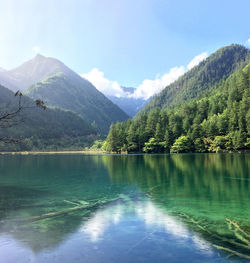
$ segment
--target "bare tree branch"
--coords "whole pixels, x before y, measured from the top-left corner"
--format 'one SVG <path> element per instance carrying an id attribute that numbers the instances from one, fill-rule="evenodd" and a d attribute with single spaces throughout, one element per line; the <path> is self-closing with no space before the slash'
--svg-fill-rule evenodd
<path id="1" fill-rule="evenodd" d="M 20 114 L 24 111 L 22 110 L 31 109 L 37 107 L 39 107 L 45 110 L 47 108 L 46 107 L 45 103 L 41 100 L 37 99 L 36 101 L 35 99 L 35 105 L 30 106 L 26 106 L 23 101 L 22 99 L 23 95 L 20 91 L 17 91 L 13 96 L 18 98 L 17 106 L 12 109 L 10 109 L 11 103 L 8 103 L 5 107 L 6 110 L 1 111 L 1 108 L 0 111 L 0 129 L 3 129 L 10 128 L 19 124 L 24 121 L 23 116 Z M 0 137 L 0 142 L 9 143 L 16 143 L 21 140 L 20 139 L 16 139 Z"/>

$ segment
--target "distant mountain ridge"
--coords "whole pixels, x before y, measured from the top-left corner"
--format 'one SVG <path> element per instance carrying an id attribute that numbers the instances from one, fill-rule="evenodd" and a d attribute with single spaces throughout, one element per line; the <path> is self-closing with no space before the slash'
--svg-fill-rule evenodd
<path id="1" fill-rule="evenodd" d="M 149 100 L 150 99 L 146 100 L 142 98 L 135 98 L 131 96 L 132 97 L 128 96 L 131 95 L 135 92 L 135 88 L 131 87 L 127 87 L 121 86 L 122 90 L 129 95 L 126 97 L 120 97 L 108 95 L 106 95 L 110 100 L 122 109 L 125 113 L 131 117 L 134 117 L 139 110 L 144 106 L 145 106 Z"/>

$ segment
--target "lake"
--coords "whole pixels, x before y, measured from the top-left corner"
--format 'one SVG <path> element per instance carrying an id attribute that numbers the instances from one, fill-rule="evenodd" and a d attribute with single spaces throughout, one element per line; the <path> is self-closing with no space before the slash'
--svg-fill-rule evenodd
<path id="1" fill-rule="evenodd" d="M 160 155 L 66 155 L 0 155 L 0 262 L 12 263 L 41 262 L 52 263 L 99 262 L 103 263 L 144 262 L 156 263 L 167 262 L 250 262 L 250 154 L 194 154 Z"/>

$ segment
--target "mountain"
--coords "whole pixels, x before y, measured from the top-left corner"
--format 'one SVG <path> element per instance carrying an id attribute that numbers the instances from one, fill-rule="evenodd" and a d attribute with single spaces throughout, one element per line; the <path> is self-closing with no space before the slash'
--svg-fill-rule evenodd
<path id="1" fill-rule="evenodd" d="M 96 130 L 78 115 L 73 112 L 55 108 L 48 108 L 44 110 L 35 106 L 35 102 L 26 96 L 22 96 L 22 104 L 24 108 L 21 113 L 22 120 L 19 124 L 18 118 L 13 121 L 18 121 L 18 125 L 10 128 L 0 128 L 0 138 L 6 138 L 25 139 L 16 145 L 5 145 L 0 143 L 0 152 L 7 149 L 18 150 L 23 150 L 36 148 L 41 150 L 45 148 L 52 147 L 53 149 L 60 148 L 65 148 L 76 143 L 78 141 L 82 142 L 81 146 L 83 147 L 87 142 L 87 137 L 96 134 Z M 2 116 L 4 112 L 11 112 L 18 108 L 18 97 L 15 97 L 13 92 L 2 86 L 0 86 L 0 116 Z"/>
<path id="2" fill-rule="evenodd" d="M 144 100 L 143 98 L 134 98 L 130 95 L 134 94 L 135 88 L 129 87 L 122 87 L 121 85 L 122 90 L 128 95 L 125 97 L 120 97 L 108 95 L 106 95 L 110 100 L 120 108 L 128 115 L 131 117 L 134 117 L 139 110 L 146 104 L 148 100 Z"/>
<path id="3" fill-rule="evenodd" d="M 217 83 L 226 78 L 238 69 L 243 65 L 250 61 L 250 50 L 243 46 L 235 44 L 221 48 L 199 64 L 197 66 L 190 70 L 176 81 L 168 86 L 164 89 L 157 95 L 144 107 L 142 111 L 148 111 L 151 109 L 159 107 L 160 108 L 166 108 L 182 104 L 183 102 L 199 97 L 203 91 L 207 91 Z"/>
<path id="4" fill-rule="evenodd" d="M 0 72 L 5 72 L 6 70 L 0 67 Z"/>
<path id="5" fill-rule="evenodd" d="M 184 103 L 175 108 L 153 108 L 148 113 L 142 112 L 132 119 L 123 123 L 118 123 L 111 126 L 110 131 L 105 144 L 106 150 L 112 152 L 119 152 L 123 151 L 134 152 L 160 153 L 169 152 L 177 153 L 182 152 L 214 152 L 237 151 L 246 151 L 250 149 L 250 62 L 248 65 L 232 74 L 226 79 L 212 87 L 209 92 L 205 91 L 200 94 L 202 98 L 197 98 Z"/>
<path id="6" fill-rule="evenodd" d="M 48 106 L 54 106 L 73 111 L 80 115 L 90 123 L 94 123 L 99 129 L 101 133 L 106 133 L 108 130 L 111 123 L 113 122 L 126 120 L 128 117 L 118 106 L 114 104 L 100 92 L 88 81 L 80 76 L 65 65 L 60 61 L 56 59 L 42 56 L 38 54 L 36 57 L 24 63 L 20 66 L 10 71 L 0 72 L 0 84 L 14 91 L 19 90 L 23 91 L 28 96 L 30 96 L 33 100 L 38 98 L 44 100 Z"/>
<path id="7" fill-rule="evenodd" d="M 33 85 L 25 91 L 25 94 L 33 99 L 39 98 L 45 101 L 46 105 L 59 107 L 65 109 L 73 111 L 80 115 L 90 123 L 95 123 L 101 132 L 106 134 L 112 122 L 128 120 L 128 116 L 116 105 L 107 98 L 88 81 L 69 69 L 61 63 L 60 71 L 52 75 Z M 49 58 L 49 61 L 54 60 Z"/>
<path id="8" fill-rule="evenodd" d="M 15 81 L 6 73 L 8 72 L 4 70 L 0 70 L 0 85 L 5 86 L 3 87 L 7 87 L 13 91 L 17 91 L 18 90 L 18 86 L 17 88 Z"/>
<path id="9" fill-rule="evenodd" d="M 14 90 L 15 92 L 17 87 L 20 91 L 24 91 L 34 84 L 41 81 L 47 77 L 56 73 L 61 72 L 66 74 L 70 74 L 71 70 L 58 60 L 53 58 L 45 57 L 39 54 L 36 57 L 24 63 L 20 66 L 11 70 L 3 72 L 0 76 L 0 85 L 1 83 L 1 78 L 5 78 L 5 82 L 9 82 L 6 86 L 12 90 L 14 85 Z"/>
<path id="10" fill-rule="evenodd" d="M 148 103 L 145 108 L 138 113 L 133 119 L 122 123 L 117 123 L 111 126 L 105 145 L 107 151 L 114 152 L 119 152 L 124 151 L 137 153 L 138 152 L 156 153 L 171 152 L 175 153 L 182 152 L 207 152 L 230 151 L 246 151 L 250 149 L 250 50 L 240 45 L 232 45 L 220 49 L 165 89 Z"/>

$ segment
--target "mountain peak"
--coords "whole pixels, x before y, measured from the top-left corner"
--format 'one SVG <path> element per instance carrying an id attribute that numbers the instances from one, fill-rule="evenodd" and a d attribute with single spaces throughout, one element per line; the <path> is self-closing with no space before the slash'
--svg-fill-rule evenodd
<path id="1" fill-rule="evenodd" d="M 9 71 L 2 73 L 6 75 L 13 85 L 22 91 L 24 91 L 34 84 L 37 83 L 50 76 L 59 73 L 63 73 L 67 75 L 69 74 L 73 75 L 75 73 L 60 61 L 54 58 L 44 56 L 38 53 L 34 58 L 25 62 L 21 65 Z"/>
<path id="2" fill-rule="evenodd" d="M 46 57 L 42 55 L 39 53 L 38 52 L 34 59 L 42 59 L 46 58 Z"/>

